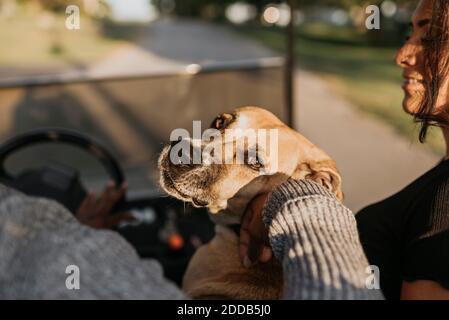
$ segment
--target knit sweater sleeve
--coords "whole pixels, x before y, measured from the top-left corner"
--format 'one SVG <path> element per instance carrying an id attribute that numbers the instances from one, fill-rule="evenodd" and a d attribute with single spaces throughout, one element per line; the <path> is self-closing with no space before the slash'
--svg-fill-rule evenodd
<path id="1" fill-rule="evenodd" d="M 0 299 L 185 299 L 186 297 L 174 284 L 164 278 L 162 267 L 155 261 L 140 259 L 135 250 L 120 236 L 116 232 L 91 229 L 78 223 L 71 213 L 54 201 L 28 197 L 5 187 L 0 184 Z M 67 284 L 74 284 L 73 288 Z"/>
<path id="2" fill-rule="evenodd" d="M 355 218 L 351 211 L 339 202 L 333 194 L 321 186 L 311 181 L 303 180 L 298 181 L 290 179 L 272 192 L 263 210 L 263 219 L 269 231 L 270 242 L 275 256 L 282 262 L 284 273 L 284 286 L 283 299 L 384 299 L 380 289 L 368 289 L 366 282 L 370 280 L 369 265 L 359 240 Z"/>

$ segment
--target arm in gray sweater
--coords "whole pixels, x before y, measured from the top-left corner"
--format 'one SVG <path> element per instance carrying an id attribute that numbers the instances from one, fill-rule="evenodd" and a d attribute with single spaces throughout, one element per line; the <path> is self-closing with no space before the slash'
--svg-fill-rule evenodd
<path id="1" fill-rule="evenodd" d="M 70 213 L 55 202 L 24 196 L 0 185 L 0 299 L 50 299 L 170 299 L 185 298 L 181 291 L 163 277 L 162 270 L 157 262 L 141 260 L 131 246 L 115 232 L 93 230 L 78 223 Z M 359 242 L 354 218 L 349 210 L 344 207 L 328 192 L 312 182 L 291 180 L 274 190 L 265 208 L 264 218 L 269 230 L 274 253 L 282 262 L 284 269 L 285 288 L 284 299 L 318 299 L 381 298 L 379 291 L 364 289 L 365 269 L 368 264 Z M 66 286 L 66 268 L 70 265 L 78 266 L 80 273 L 80 290 L 69 290 Z"/>
<path id="2" fill-rule="evenodd" d="M 366 288 L 365 282 L 369 275 L 366 270 L 369 265 L 360 243 L 355 219 L 353 213 L 339 202 L 333 194 L 321 186 L 311 181 L 303 180 L 298 181 L 290 179 L 274 190 L 268 199 L 263 211 L 264 224 L 268 227 L 270 241 L 274 254 L 282 262 L 284 273 L 284 299 L 382 299 L 383 295 L 380 290 L 371 290 Z"/>
<path id="3" fill-rule="evenodd" d="M 161 266 L 155 260 L 141 260 L 135 251 L 123 238 L 113 231 L 95 230 L 80 224 L 71 213 L 55 202 L 26 196 L 0 185 L 0 299 L 185 299 L 186 297 L 174 284 L 164 278 Z M 77 284 L 74 277 L 79 275 L 79 288 L 74 288 L 69 285 Z M 79 273 L 74 271 L 70 266 L 77 266 Z"/>

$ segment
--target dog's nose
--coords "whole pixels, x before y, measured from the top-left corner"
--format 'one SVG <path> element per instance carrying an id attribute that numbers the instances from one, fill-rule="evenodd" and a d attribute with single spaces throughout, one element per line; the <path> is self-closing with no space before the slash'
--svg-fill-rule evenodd
<path id="1" fill-rule="evenodd" d="M 196 199 L 198 198 L 192 198 L 192 202 L 198 207 L 207 207 L 208 203 L 208 202 L 201 200 Z"/>

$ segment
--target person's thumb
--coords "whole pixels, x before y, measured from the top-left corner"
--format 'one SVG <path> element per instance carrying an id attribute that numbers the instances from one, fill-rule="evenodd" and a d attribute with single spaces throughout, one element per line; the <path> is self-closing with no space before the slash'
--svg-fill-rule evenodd
<path id="1" fill-rule="evenodd" d="M 249 268 L 250 267 L 255 264 L 259 261 L 259 257 L 262 255 L 264 244 L 261 242 L 252 238 L 249 239 L 247 254 L 245 257 L 243 262 L 245 267 Z"/>

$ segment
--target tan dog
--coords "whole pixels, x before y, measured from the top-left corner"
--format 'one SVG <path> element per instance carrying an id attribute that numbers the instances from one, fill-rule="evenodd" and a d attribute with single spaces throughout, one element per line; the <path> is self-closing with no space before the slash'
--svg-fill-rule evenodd
<path id="1" fill-rule="evenodd" d="M 221 151 L 225 158 L 231 153 L 231 158 L 236 161 L 239 148 L 243 148 L 245 158 L 243 164 L 237 161 L 221 163 L 179 164 L 170 161 L 170 156 L 177 144 L 165 147 L 159 159 L 160 179 L 161 186 L 171 195 L 181 200 L 191 202 L 196 206 L 207 206 L 217 226 L 215 239 L 197 251 L 189 265 L 183 281 L 183 290 L 193 298 L 260 299 L 276 299 L 280 297 L 282 288 L 282 270 L 278 262 L 274 259 L 268 263 L 247 269 L 241 263 L 238 254 L 238 236 L 225 225 L 239 224 L 248 204 L 255 196 L 269 191 L 290 177 L 297 179 L 312 179 L 333 191 L 340 200 L 343 196 L 341 190 L 341 179 L 334 162 L 329 156 L 297 132 L 287 126 L 271 113 L 266 110 L 255 107 L 245 107 L 221 115 L 214 120 L 212 127 L 219 130 L 222 139 L 213 139 L 196 143 L 202 151 L 207 150 Z M 245 130 L 250 129 L 266 132 L 276 130 L 275 143 L 273 136 L 269 136 L 268 141 L 262 144 L 260 139 L 248 139 L 246 135 L 235 135 L 237 129 Z M 195 140 L 187 138 L 181 141 L 190 145 L 195 145 Z"/>

